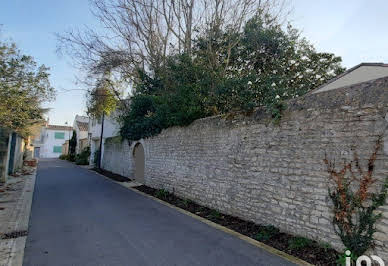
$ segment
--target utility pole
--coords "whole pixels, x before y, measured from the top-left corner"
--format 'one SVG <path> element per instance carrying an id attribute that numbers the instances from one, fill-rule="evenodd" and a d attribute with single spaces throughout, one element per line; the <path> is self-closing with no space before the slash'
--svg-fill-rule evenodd
<path id="1" fill-rule="evenodd" d="M 68 149 L 67 154 L 68 156 L 70 153 L 70 132 L 72 131 L 68 130 L 67 130 L 69 134 L 68 133 L 69 136 L 67 148 Z M 68 126 L 68 122 L 67 121 L 65 122 L 66 126 Z"/>
<path id="2" fill-rule="evenodd" d="M 99 151 L 98 164 L 98 168 L 101 169 L 102 157 L 102 146 L 103 138 L 104 122 L 105 112 L 103 111 L 102 115 L 101 132 L 100 136 Z"/>

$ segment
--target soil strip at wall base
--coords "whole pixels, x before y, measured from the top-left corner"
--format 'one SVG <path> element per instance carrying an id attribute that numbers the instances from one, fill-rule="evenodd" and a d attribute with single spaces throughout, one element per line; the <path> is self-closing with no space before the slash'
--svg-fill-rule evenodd
<path id="1" fill-rule="evenodd" d="M 185 210 L 235 231 L 289 254 L 299 258 L 315 265 L 336 265 L 339 253 L 335 250 L 326 245 L 318 243 L 318 242 L 295 236 L 282 232 L 272 226 L 258 225 L 252 222 L 245 221 L 239 218 L 224 214 L 212 209 L 200 205 L 190 200 L 180 198 L 164 190 L 159 190 L 144 185 L 133 187 L 140 191 L 155 197 Z"/>
<path id="2" fill-rule="evenodd" d="M 128 182 L 132 181 L 132 180 L 128 178 L 118 174 L 116 174 L 112 172 L 102 169 L 97 168 L 93 168 L 92 170 L 97 172 L 109 178 L 119 182 Z"/>

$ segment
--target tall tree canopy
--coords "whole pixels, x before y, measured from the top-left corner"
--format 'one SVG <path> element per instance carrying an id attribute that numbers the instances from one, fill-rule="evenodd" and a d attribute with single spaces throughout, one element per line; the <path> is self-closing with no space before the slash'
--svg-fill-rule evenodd
<path id="1" fill-rule="evenodd" d="M 213 80 L 218 81 L 213 83 L 210 89 L 211 95 L 209 104 L 217 114 L 235 110 L 248 110 L 258 106 L 266 106 L 276 104 L 284 100 L 300 96 L 317 87 L 344 71 L 341 65 L 341 58 L 331 53 L 318 53 L 306 39 L 300 37 L 299 31 L 289 25 L 285 28 L 269 14 L 258 14 L 247 21 L 241 32 L 237 34 L 227 31 L 220 31 L 211 38 L 207 35 L 199 37 L 196 41 L 195 62 L 202 65 L 214 75 Z M 229 40 L 238 40 L 232 49 L 229 49 Z M 210 45 L 214 49 L 209 49 Z"/>
<path id="2" fill-rule="evenodd" d="M 87 95 L 87 103 L 86 101 L 87 109 L 87 114 L 91 116 L 96 118 L 100 118 L 104 114 L 110 115 L 109 114 L 116 109 L 119 100 L 115 97 L 119 97 L 119 95 L 115 95 L 116 90 L 111 90 L 112 85 L 110 80 L 106 78 L 101 79 L 97 80 L 95 85 L 92 89 Z"/>
<path id="3" fill-rule="evenodd" d="M 319 53 L 304 39 L 300 37 L 298 31 L 290 26 L 284 29 L 280 23 L 268 16 L 259 15 L 248 20 L 241 32 L 237 34 L 226 30 L 213 33 L 211 38 L 207 35 L 201 35 L 195 40 L 191 56 L 184 54 L 167 57 L 163 70 L 159 69 L 156 75 L 139 70 L 139 78 L 136 89 L 136 93 L 132 99 L 131 110 L 122 117 L 122 135 L 130 139 L 139 139 L 157 134 L 164 128 L 176 125 L 187 125 L 197 118 L 237 111 L 251 111 L 256 107 L 265 107 L 275 120 L 280 119 L 285 100 L 300 96 L 315 88 L 344 71 L 341 65 L 341 58 L 329 53 Z M 230 40 L 239 40 L 230 50 Z"/>
<path id="4" fill-rule="evenodd" d="M 48 68 L 43 65 L 39 66 L 37 64 L 31 56 L 23 55 L 18 49 L 15 44 L 11 44 L 0 41 L 0 126 L 14 130 L 22 134 L 27 134 L 30 127 L 43 119 L 43 114 L 46 110 L 41 107 L 43 103 L 54 99 L 55 94 L 55 90 L 50 84 L 49 79 Z"/>
<path id="5" fill-rule="evenodd" d="M 105 27 L 105 34 L 100 34 L 94 30 L 72 31 L 59 36 L 61 48 L 85 67 L 90 76 L 98 77 L 107 73 L 118 73 L 122 78 L 132 80 L 134 90 L 130 108 L 121 113 L 122 135 L 130 139 L 137 139 L 157 134 L 164 128 L 176 125 L 186 125 L 199 118 L 217 114 L 239 111 L 249 112 L 258 107 L 264 107 L 276 120 L 280 119 L 285 100 L 299 96 L 304 94 L 344 71 L 341 65 L 341 58 L 331 53 L 318 53 L 307 40 L 301 37 L 299 31 L 286 23 L 287 7 L 284 0 L 137 0 L 92 0 L 95 14 Z"/>
<path id="6" fill-rule="evenodd" d="M 165 64 L 168 56 L 185 53 L 191 56 L 193 44 L 198 35 L 206 33 L 212 35 L 215 30 L 227 30 L 232 33 L 241 32 L 245 22 L 258 13 L 270 13 L 274 19 L 281 20 L 288 11 L 285 4 L 286 0 L 138 0 L 90 0 L 92 12 L 101 24 L 101 29 L 87 27 L 83 29 L 71 29 L 64 33 L 57 35 L 59 42 L 59 51 L 64 52 L 73 58 L 75 64 L 90 74 L 103 74 L 110 70 L 114 69 L 125 78 L 132 78 L 137 75 L 138 68 L 153 72 L 157 70 Z M 236 40 L 230 40 L 227 49 L 231 49 L 235 44 Z"/>

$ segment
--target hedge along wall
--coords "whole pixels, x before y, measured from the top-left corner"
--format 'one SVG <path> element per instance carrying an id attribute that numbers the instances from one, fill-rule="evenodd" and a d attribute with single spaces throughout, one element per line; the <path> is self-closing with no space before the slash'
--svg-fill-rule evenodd
<path id="1" fill-rule="evenodd" d="M 377 185 L 388 175 L 388 77 L 378 80 L 336 90 L 307 95 L 289 102 L 280 124 L 274 125 L 266 114 L 260 110 L 249 116 L 212 117 L 198 120 L 187 127 L 175 127 L 165 130 L 157 136 L 141 141 L 145 150 L 145 184 L 153 187 L 166 189 L 178 195 L 226 213 L 261 224 L 271 224 L 285 231 L 332 244 L 341 249 L 340 239 L 335 235 L 331 222 L 332 218 L 328 188 L 331 183 L 324 160 L 326 153 L 328 159 L 336 162 L 338 170 L 343 159 L 353 160 L 353 151 L 357 152 L 365 170 L 369 158 L 373 151 L 377 137 L 385 133 L 384 149 L 379 152 L 375 166 L 375 176 L 378 180 Z M 388 205 L 380 209 L 385 213 L 383 219 L 379 221 L 375 235 L 378 240 L 375 253 L 388 260 Z M 117 148 L 132 157 L 134 142 L 128 149 Z M 129 166 L 134 158 L 120 162 Z"/>

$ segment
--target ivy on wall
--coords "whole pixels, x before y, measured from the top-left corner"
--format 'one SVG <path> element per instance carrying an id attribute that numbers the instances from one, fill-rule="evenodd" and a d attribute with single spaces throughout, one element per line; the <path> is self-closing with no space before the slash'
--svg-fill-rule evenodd
<path id="1" fill-rule="evenodd" d="M 334 189 L 329 190 L 329 195 L 333 205 L 333 210 L 334 214 L 332 222 L 336 233 L 341 239 L 346 249 L 351 251 L 355 258 L 362 256 L 370 248 L 374 246 L 374 240 L 373 236 L 376 231 L 375 224 L 381 218 L 382 214 L 375 211 L 380 207 L 384 205 L 386 201 L 388 189 L 388 176 L 383 182 L 379 191 L 375 192 L 372 191 L 372 186 L 377 180 L 373 177 L 377 155 L 382 145 L 382 137 L 379 137 L 375 145 L 374 150 L 368 161 L 366 171 L 361 167 L 360 160 L 355 152 L 353 161 L 343 164 L 342 170 L 336 171 L 334 163 L 330 162 L 326 159 L 324 161 L 327 166 L 327 170 L 330 176 L 330 180 L 334 182 Z"/>

